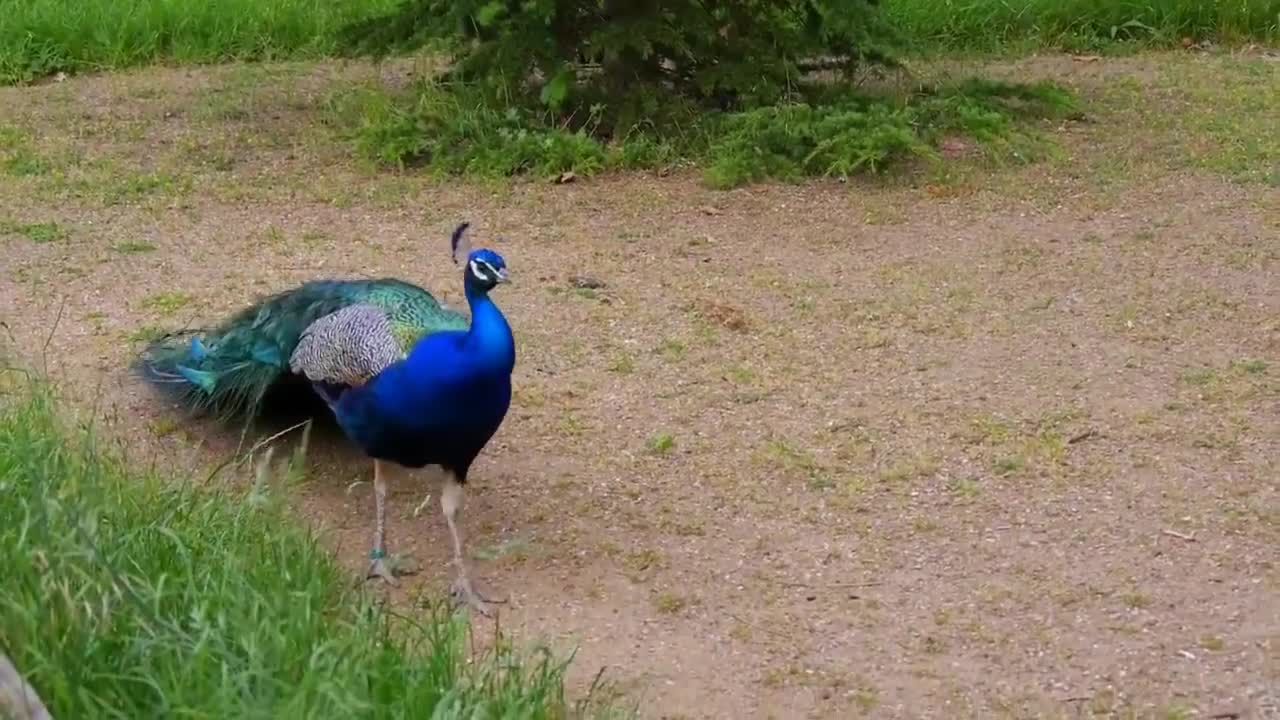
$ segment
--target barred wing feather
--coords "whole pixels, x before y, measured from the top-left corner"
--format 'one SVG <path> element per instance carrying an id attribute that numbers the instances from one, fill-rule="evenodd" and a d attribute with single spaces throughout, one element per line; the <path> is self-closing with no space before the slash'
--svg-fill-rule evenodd
<path id="1" fill-rule="evenodd" d="M 405 355 L 405 350 L 384 311 L 377 306 L 366 304 L 355 304 L 340 309 L 317 320 L 305 329 L 290 359 L 290 368 L 294 373 L 303 375 L 312 381 L 333 385 L 360 386 Z"/>

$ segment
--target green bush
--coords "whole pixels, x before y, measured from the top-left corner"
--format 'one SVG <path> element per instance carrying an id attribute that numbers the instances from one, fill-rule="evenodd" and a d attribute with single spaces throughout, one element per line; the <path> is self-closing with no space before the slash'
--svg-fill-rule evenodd
<path id="1" fill-rule="evenodd" d="M 0 644 L 58 718 L 378 718 L 479 717 L 563 718 L 568 713 L 602 715 L 609 709 L 594 705 L 569 706 L 564 695 L 564 663 L 545 652 L 519 657 L 500 641 L 494 651 L 473 662 L 467 658 L 464 624 L 440 609 L 421 617 L 395 617 L 358 590 L 311 533 L 287 514 L 269 487 L 258 484 L 245 497 L 129 469 L 121 453 L 87 430 L 69 431 L 57 420 L 47 388 L 20 385 L 0 403 Z"/>
<path id="2" fill-rule="evenodd" d="M 1059 115 L 1072 104 L 1064 92 L 1052 97 L 1012 85 L 969 85 L 939 92 L 875 98 L 854 94 L 850 75 L 870 63 L 892 62 L 882 48 L 892 36 L 877 17 L 876 0 L 756 0 L 752 2 L 706 2 L 702 0 L 532 0 L 518 4 L 501 0 L 403 0 L 398 12 L 355 24 L 343 35 L 353 50 L 378 54 L 427 45 L 453 52 L 453 66 L 437 77 L 425 78 L 410 97 L 372 102 L 355 123 L 346 118 L 363 156 L 395 166 L 421 165 L 446 174 L 589 173 L 611 168 L 646 168 L 688 161 L 704 164 L 709 184 L 725 188 L 770 177 L 783 179 L 879 172 L 909 158 L 934 158 L 933 145 L 947 131 L 971 137 L 991 155 L 1026 156 L 1038 142 L 1029 127 L 1037 117 Z"/>
<path id="3" fill-rule="evenodd" d="M 594 120 L 597 133 L 619 138 L 646 121 L 664 125 L 662 118 L 672 103 L 691 102 L 700 107 L 763 107 L 793 96 L 799 78 L 815 63 L 850 73 L 868 61 L 884 59 L 885 28 L 878 20 L 873 0 L 754 0 L 747 2 L 692 0 L 453 0 L 403 0 L 397 12 L 353 24 L 344 35 L 350 50 L 377 54 L 429 45 L 452 51 L 454 63 L 448 77 L 470 83 L 497 106 L 542 106 L 573 127 Z"/>

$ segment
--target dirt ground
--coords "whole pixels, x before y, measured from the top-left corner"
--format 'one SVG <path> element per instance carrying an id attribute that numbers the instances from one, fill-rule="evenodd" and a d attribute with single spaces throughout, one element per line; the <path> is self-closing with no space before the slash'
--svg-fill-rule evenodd
<path id="1" fill-rule="evenodd" d="M 461 302 L 460 281 L 447 256 L 447 232 L 462 219 L 507 258 L 515 280 L 496 294 L 517 335 L 516 398 L 506 424 L 476 465 L 464 520 L 482 587 L 511 599 L 499 622 L 518 644 L 545 639 L 564 652 L 577 647 L 574 682 L 582 688 L 601 670 L 650 718 L 1275 717 L 1280 713 L 1280 358 L 1280 66 L 1273 57 L 1177 54 L 1117 59 L 1042 57 L 987 69 L 1066 81 L 1084 96 L 1087 120 L 1048 130 L 1059 151 L 1031 166 L 987 167 L 974 161 L 908 178 L 706 190 L 695 171 L 590 178 L 568 185 L 442 181 L 363 168 L 324 122 L 335 90 L 403 76 L 403 69 L 345 65 L 157 69 L 0 91 L 0 314 L 22 359 L 41 362 L 127 439 L 135 456 L 178 468 L 209 465 L 233 451 L 237 437 L 186 421 L 127 374 L 126 363 L 150 331 L 214 320 L 265 293 L 317 276 L 402 276 Z M 374 512 L 368 462 L 336 443 L 314 442 L 298 502 L 354 571 L 363 568 Z M 449 542 L 436 502 L 413 514 L 435 481 L 397 479 L 391 497 L 391 550 L 411 553 L 422 570 L 393 595 L 407 605 L 446 586 Z M 599 291 L 572 287 L 579 273 L 605 282 Z"/>

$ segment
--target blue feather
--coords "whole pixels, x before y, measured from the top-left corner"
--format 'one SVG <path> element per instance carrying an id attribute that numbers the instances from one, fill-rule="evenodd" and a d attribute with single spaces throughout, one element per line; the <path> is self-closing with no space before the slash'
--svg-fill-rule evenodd
<path id="1" fill-rule="evenodd" d="M 198 363 L 203 361 L 208 355 L 207 350 L 198 336 L 192 336 L 190 346 L 190 356 L 191 360 Z"/>
<path id="2" fill-rule="evenodd" d="M 285 364 L 285 360 L 278 347 L 261 344 L 254 347 L 251 352 L 251 358 L 256 361 L 267 365 L 283 367 Z"/>
<path id="3" fill-rule="evenodd" d="M 184 366 L 178 365 L 176 371 L 190 383 L 199 387 L 206 392 L 212 392 L 215 384 L 214 377 L 211 373 L 197 370 Z"/>

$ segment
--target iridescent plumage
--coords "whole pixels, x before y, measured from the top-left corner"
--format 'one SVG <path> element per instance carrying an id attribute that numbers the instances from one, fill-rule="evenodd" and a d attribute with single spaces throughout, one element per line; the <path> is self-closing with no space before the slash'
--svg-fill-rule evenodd
<path id="1" fill-rule="evenodd" d="M 183 402 L 195 410 L 211 411 L 224 418 L 257 414 L 261 400 L 268 390 L 291 372 L 290 361 L 303 336 L 315 323 L 338 311 L 358 305 L 381 310 L 403 356 L 422 337 L 433 332 L 468 329 L 468 317 L 441 303 L 424 288 L 393 278 L 371 280 L 324 280 L 308 282 L 297 288 L 265 298 L 213 328 L 176 333 L 159 339 L 144 351 L 141 365 L 147 379 L 177 392 Z"/>
<path id="2" fill-rule="evenodd" d="M 489 249 L 466 252 L 463 224 L 453 233 L 454 260 L 464 267 L 464 287 L 472 319 L 439 303 L 427 290 L 396 279 L 314 281 L 262 300 L 212 329 L 171 335 L 152 344 L 140 358 L 143 375 L 154 384 L 175 391 L 186 406 L 227 416 L 259 414 L 269 390 L 290 379 L 307 381 L 326 402 L 346 435 L 375 460 L 376 529 L 370 574 L 394 582 L 385 559 L 385 481 L 382 464 L 389 461 L 411 469 L 439 464 L 449 476 L 441 498 L 459 570 L 454 593 L 484 612 L 486 601 L 471 589 L 463 561 L 462 540 L 455 521 L 469 467 L 503 422 L 511 401 L 511 375 L 515 361 L 514 339 L 506 319 L 487 293 L 508 278 L 503 258 Z"/>

